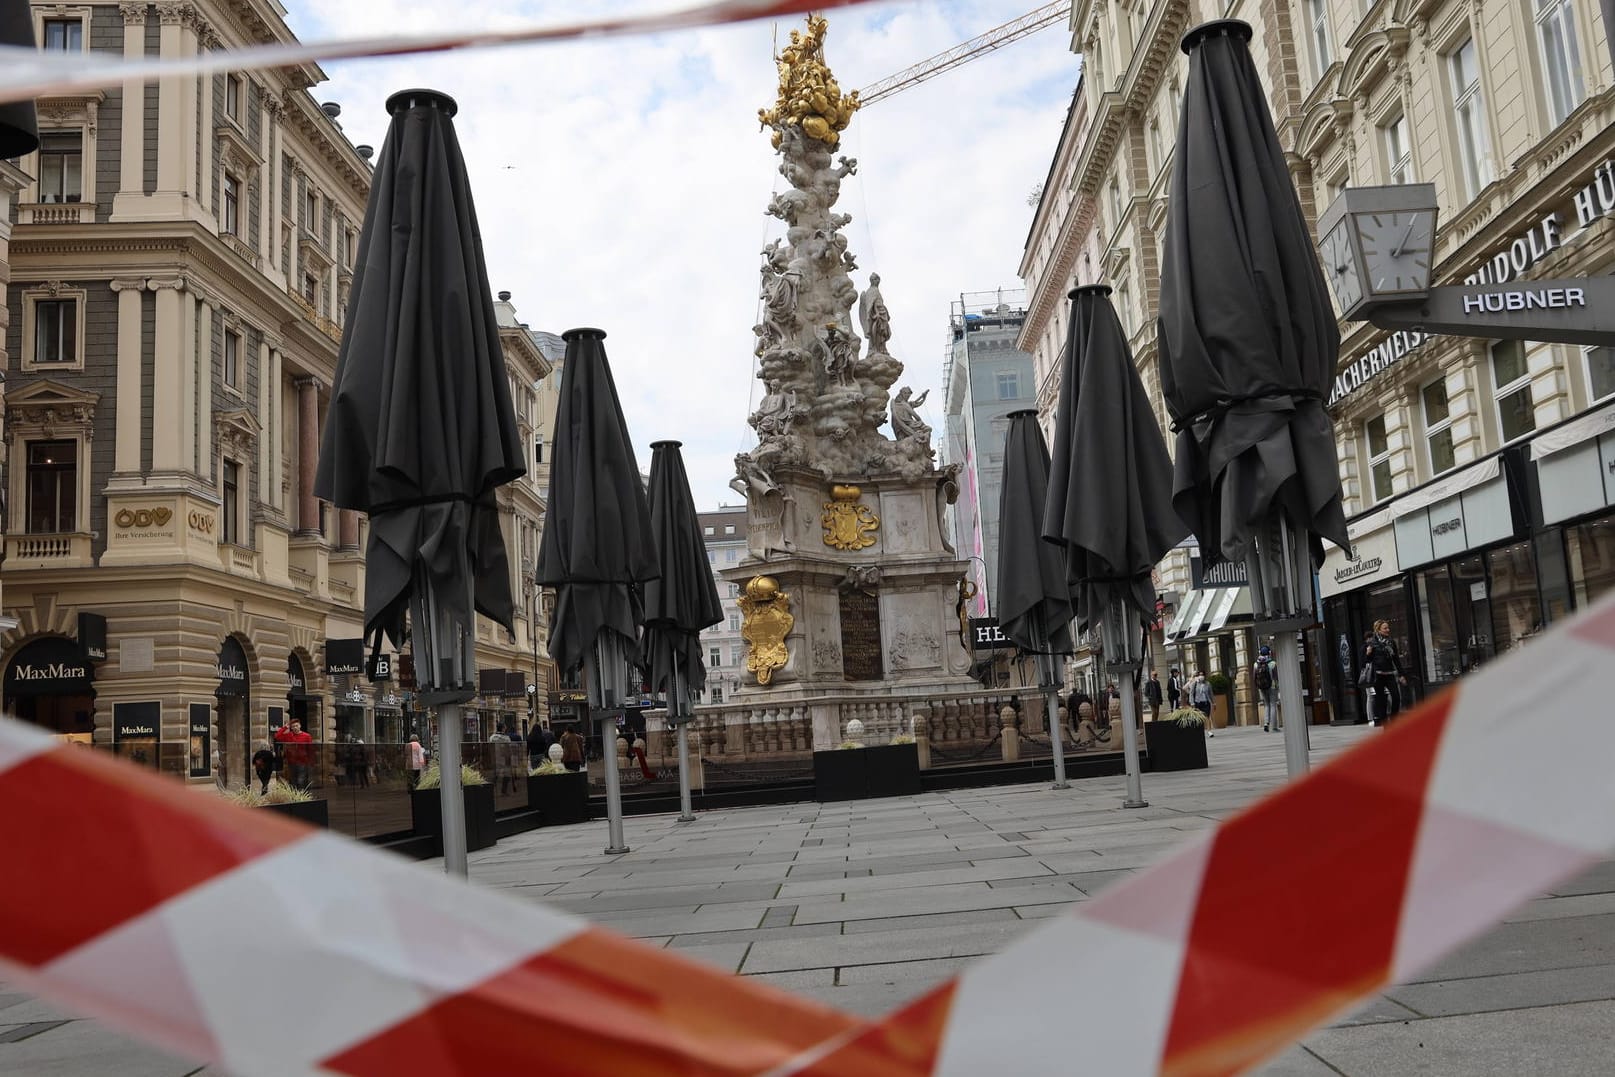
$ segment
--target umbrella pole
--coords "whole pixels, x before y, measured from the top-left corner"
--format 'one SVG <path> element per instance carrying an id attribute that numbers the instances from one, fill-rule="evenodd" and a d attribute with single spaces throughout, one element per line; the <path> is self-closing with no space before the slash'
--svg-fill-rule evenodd
<path id="1" fill-rule="evenodd" d="M 1297 630 L 1291 629 L 1275 634 L 1274 647 L 1280 673 L 1278 688 L 1288 777 L 1294 780 L 1306 774 L 1309 768 L 1309 719 L 1303 708 L 1301 689 L 1301 668 Z M 1287 520 L 1280 523 L 1281 550 L 1287 575 L 1293 576 L 1292 604 L 1298 612 L 1312 597 L 1310 558 L 1304 536 L 1296 536 Z"/>
<path id="2" fill-rule="evenodd" d="M 1058 712 L 1058 691 L 1060 682 L 1057 671 L 1057 656 L 1047 652 L 1049 643 L 1041 626 L 1033 626 L 1034 641 L 1039 651 L 1035 659 L 1042 690 L 1045 694 L 1053 757 L 1054 784 L 1052 788 L 1057 790 L 1068 789 L 1069 785 L 1066 774 Z"/>
<path id="3" fill-rule="evenodd" d="M 679 719 L 676 730 L 678 757 L 680 804 L 681 811 L 677 819 L 682 822 L 694 821 L 689 768 L 687 731 L 690 717 L 688 710 L 686 683 L 675 662 L 673 673 L 673 689 L 670 697 L 669 716 L 673 717 L 676 706 Z"/>
<path id="4" fill-rule="evenodd" d="M 468 877 L 467 844 L 461 774 L 462 705 L 457 703 L 447 703 L 439 706 L 439 728 L 440 734 L 439 757 L 441 780 L 440 796 L 445 870 L 446 874 Z"/>
<path id="5" fill-rule="evenodd" d="M 1118 674 L 1126 683 L 1120 694 L 1126 786 L 1123 808 L 1140 808 L 1149 806 L 1143 797 L 1138 738 L 1138 708 L 1134 680 L 1143 663 L 1142 648 L 1135 659 L 1134 646 L 1142 642 L 1141 626 L 1137 624 L 1132 608 L 1125 601 L 1113 597 L 1106 605 L 1101 626 L 1101 638 L 1107 657 L 1114 656 L 1115 663 L 1106 662 L 1110 672 Z"/>
<path id="6" fill-rule="evenodd" d="M 623 667 L 625 661 L 614 633 L 601 631 L 591 652 L 594 668 L 589 682 L 596 687 L 597 697 L 602 701 L 604 717 L 600 719 L 603 765 L 605 779 L 608 823 L 608 847 L 604 850 L 607 855 L 617 855 L 629 852 L 625 842 L 621 801 L 620 777 L 617 766 L 615 717 L 623 703 L 619 682 L 627 671 Z"/>
<path id="7" fill-rule="evenodd" d="M 1123 804 L 1123 808 L 1141 808 L 1149 806 L 1142 793 L 1137 724 L 1138 720 L 1137 703 L 1131 670 L 1123 675 L 1128 683 L 1121 693 L 1124 756 L 1126 776 L 1126 797 Z"/>

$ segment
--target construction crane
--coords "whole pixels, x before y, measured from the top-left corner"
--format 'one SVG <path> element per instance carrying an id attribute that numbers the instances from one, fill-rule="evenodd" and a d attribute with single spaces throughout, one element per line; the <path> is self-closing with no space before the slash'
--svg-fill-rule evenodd
<path id="1" fill-rule="evenodd" d="M 1059 0 L 1041 7 L 868 86 L 859 91 L 860 104 L 866 106 L 998 49 L 1067 19 L 1071 8 L 1070 0 Z"/>

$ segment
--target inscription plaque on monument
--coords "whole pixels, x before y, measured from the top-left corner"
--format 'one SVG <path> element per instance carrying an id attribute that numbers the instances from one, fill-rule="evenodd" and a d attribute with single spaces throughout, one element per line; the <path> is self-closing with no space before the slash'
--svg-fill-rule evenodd
<path id="1" fill-rule="evenodd" d="M 880 680 L 883 676 L 882 651 L 878 602 L 877 596 L 860 590 L 851 590 L 840 593 L 840 624 L 843 658 L 843 674 L 849 680 Z"/>

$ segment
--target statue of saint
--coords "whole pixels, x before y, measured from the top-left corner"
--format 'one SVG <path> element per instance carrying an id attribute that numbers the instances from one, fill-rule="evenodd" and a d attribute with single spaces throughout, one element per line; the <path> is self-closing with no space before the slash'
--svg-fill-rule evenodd
<path id="1" fill-rule="evenodd" d="M 857 338 L 846 332 L 834 323 L 830 323 L 820 332 L 820 341 L 824 356 L 824 367 L 827 377 L 838 384 L 845 386 L 855 386 L 854 366 L 857 356 Z"/>
<path id="2" fill-rule="evenodd" d="M 751 423 L 761 439 L 788 433 L 798 416 L 795 390 L 782 393 L 777 379 L 768 379 L 766 385 L 768 390 L 757 411 L 751 417 Z"/>
<path id="3" fill-rule="evenodd" d="M 912 397 L 911 387 L 903 386 L 890 406 L 891 423 L 895 439 L 900 441 L 913 437 L 920 437 L 928 443 L 932 432 L 930 427 L 919 418 L 916 409 L 923 404 L 928 394 L 928 390 L 923 392 L 917 397 Z"/>
<path id="4" fill-rule="evenodd" d="M 859 299 L 859 318 L 864 334 L 869 341 L 869 354 L 887 354 L 886 347 L 891 335 L 890 314 L 879 289 L 880 277 L 878 273 L 871 273 L 869 286 Z"/>

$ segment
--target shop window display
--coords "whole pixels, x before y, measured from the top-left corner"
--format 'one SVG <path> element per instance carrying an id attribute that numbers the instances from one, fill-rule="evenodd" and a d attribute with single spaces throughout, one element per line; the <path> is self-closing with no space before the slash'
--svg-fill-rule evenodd
<path id="1" fill-rule="evenodd" d="M 1615 588 L 1615 518 L 1605 518 L 1566 528 L 1565 534 L 1568 568 L 1576 606 L 1583 609 Z"/>
<path id="2" fill-rule="evenodd" d="M 1537 574 L 1530 543 L 1517 543 L 1488 552 L 1487 559 L 1491 583 L 1490 595 L 1495 653 L 1502 654 L 1527 641 L 1541 630 L 1543 626 L 1537 588 Z"/>

